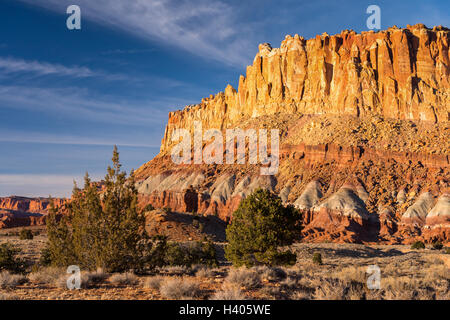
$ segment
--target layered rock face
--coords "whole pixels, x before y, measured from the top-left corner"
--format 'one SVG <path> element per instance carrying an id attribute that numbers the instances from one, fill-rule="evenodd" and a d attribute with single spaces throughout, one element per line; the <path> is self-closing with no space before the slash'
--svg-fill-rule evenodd
<path id="1" fill-rule="evenodd" d="M 45 217 L 48 212 L 48 209 L 50 204 L 50 200 L 45 198 L 29 198 L 13 196 L 11 197 L 0 197 L 0 228 L 16 227 L 36 225 L 41 225 L 45 224 Z M 53 199 L 55 206 L 61 206 L 65 203 L 65 199 Z"/>
<path id="2" fill-rule="evenodd" d="M 201 103 L 170 114 L 159 155 L 136 171 L 141 204 L 151 203 L 156 207 L 169 207 L 175 211 L 215 215 L 228 222 L 241 200 L 257 188 L 264 188 L 279 194 L 284 203 L 293 205 L 302 210 L 305 227 L 303 234 L 305 241 L 368 242 L 400 243 L 417 240 L 449 242 L 449 218 L 450 168 L 449 161 L 450 139 L 450 81 L 449 30 L 442 27 L 429 29 L 421 24 L 404 29 L 392 28 L 377 33 L 345 31 L 335 36 L 323 35 L 310 40 L 288 35 L 277 50 L 266 44 L 261 45 L 252 65 L 247 68 L 246 76 L 241 76 L 238 91 L 228 86 L 223 93 L 203 99 Z M 223 132 L 227 129 L 280 129 L 279 171 L 273 176 L 261 176 L 258 164 L 175 164 L 170 157 L 174 143 L 171 138 L 175 129 L 187 129 L 192 133 L 196 121 L 200 122 L 204 130 L 213 128 Z"/>
<path id="3" fill-rule="evenodd" d="M 160 152 L 167 152 L 171 144 L 170 139 L 175 128 L 192 128 L 193 121 L 201 121 L 204 127 L 223 129 L 240 122 L 245 118 L 280 113 L 326 114 L 363 116 L 375 114 L 394 119 L 425 120 L 435 122 L 449 122 L 450 88 L 449 77 L 450 55 L 449 51 L 450 33 L 446 28 L 436 27 L 431 30 L 420 24 L 403 29 L 393 28 L 379 32 L 364 32 L 360 34 L 347 30 L 337 35 L 331 36 L 324 34 L 308 41 L 298 35 L 286 37 L 279 48 L 273 48 L 268 44 L 261 45 L 252 65 L 247 67 L 246 76 L 240 76 L 238 91 L 228 85 L 225 91 L 204 99 L 200 104 L 189 106 L 181 111 L 171 112 Z"/>

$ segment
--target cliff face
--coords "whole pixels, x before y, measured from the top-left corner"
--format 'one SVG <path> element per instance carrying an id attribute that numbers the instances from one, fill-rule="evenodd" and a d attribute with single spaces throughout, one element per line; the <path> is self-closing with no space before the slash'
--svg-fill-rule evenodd
<path id="1" fill-rule="evenodd" d="M 171 112 L 161 148 L 161 153 L 166 153 L 169 148 L 171 134 L 174 128 L 184 128 L 191 129 L 194 121 L 201 121 L 204 127 L 222 129 L 236 124 L 247 118 L 284 113 L 351 115 L 356 116 L 378 115 L 388 118 L 404 120 L 424 120 L 434 122 L 447 122 L 450 118 L 450 85 L 449 81 L 450 65 L 450 54 L 449 50 L 450 34 L 448 29 L 440 27 L 428 29 L 421 24 L 404 29 L 392 28 L 377 33 L 371 32 L 356 33 L 352 31 L 344 31 L 340 34 L 332 36 L 324 34 L 313 39 L 306 40 L 298 36 L 287 36 L 279 48 L 273 48 L 268 44 L 261 45 L 252 65 L 247 67 L 246 76 L 240 76 L 238 91 L 229 85 L 223 92 L 205 99 L 199 104 L 187 107 L 182 111 Z"/>
<path id="2" fill-rule="evenodd" d="M 35 225 L 41 225 L 45 224 L 45 216 L 48 212 L 48 208 L 51 200 L 43 198 L 29 198 L 12 196 L 10 197 L 0 197 L 0 228 L 17 227 Z M 64 199 L 53 199 L 55 206 L 63 206 L 66 200 Z"/>
<path id="3" fill-rule="evenodd" d="M 257 188 L 265 188 L 278 194 L 286 204 L 292 204 L 303 211 L 303 241 L 408 243 L 417 240 L 450 242 L 450 168 L 449 161 L 450 139 L 450 76 L 449 30 L 442 27 L 429 29 L 421 24 L 403 29 L 391 28 L 386 31 L 357 34 L 351 30 L 332 36 L 324 34 L 308 41 L 298 36 L 288 36 L 276 50 L 268 44 L 261 44 L 252 66 L 247 67 L 246 77 L 241 76 L 238 91 L 229 86 L 222 93 L 203 99 L 201 103 L 170 114 L 159 155 L 136 171 L 141 204 L 151 203 L 156 207 L 169 207 L 175 211 L 215 215 L 228 222 L 241 200 Z M 228 128 L 280 130 L 279 169 L 275 176 L 260 176 L 259 165 L 209 165 L 205 164 L 175 165 L 170 158 L 172 130 L 181 128 L 193 131 L 195 121 L 201 122 L 203 129 L 213 128 L 223 131 Z"/>

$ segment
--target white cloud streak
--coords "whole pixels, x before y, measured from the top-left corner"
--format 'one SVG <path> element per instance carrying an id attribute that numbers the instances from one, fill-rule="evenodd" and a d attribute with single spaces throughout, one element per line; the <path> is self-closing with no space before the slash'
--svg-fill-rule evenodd
<path id="1" fill-rule="evenodd" d="M 9 108 L 36 111 L 52 114 L 57 114 L 72 118 L 80 118 L 86 121 L 101 122 L 124 124 L 131 124 L 146 125 L 159 124 L 162 120 L 167 120 L 167 108 L 160 108 L 165 102 L 156 101 L 140 102 L 126 102 L 114 101 L 113 97 L 98 96 L 89 92 L 88 90 L 79 88 L 66 88 L 62 89 L 16 86 L 0 86 L 0 106 L 3 108 Z"/>
<path id="2" fill-rule="evenodd" d="M 145 148 L 159 148 L 160 145 L 153 144 L 148 144 L 144 142 L 138 142 L 134 140 L 130 142 L 122 138 L 116 139 L 112 138 L 108 139 L 100 137 L 93 137 L 70 135 L 50 134 L 39 132 L 34 132 L 26 131 L 26 132 L 6 130 L 0 130 L 0 142 L 34 143 L 47 144 L 74 145 L 91 146 L 112 146 L 114 145 L 126 147 Z M 152 141 L 154 137 L 148 137 L 147 141 Z"/>
<path id="3" fill-rule="evenodd" d="M 241 67 L 251 62 L 251 55 L 255 48 L 249 44 L 252 33 L 248 26 L 238 21 L 239 11 L 230 5 L 218 0 L 97 0 L 78 0 L 77 4 L 81 9 L 82 19 L 86 18 L 94 22 L 119 29 L 139 37 L 155 41 L 178 48 L 202 57 L 219 61 L 235 66 Z M 66 8 L 73 1 L 59 0 L 20 0 L 38 6 L 64 14 Z"/>
<path id="4" fill-rule="evenodd" d="M 90 77 L 94 76 L 95 74 L 90 68 L 74 66 L 76 67 L 67 67 L 60 64 L 53 64 L 44 62 L 34 61 L 28 61 L 21 59 L 9 57 L 0 57 L 0 68 L 1 72 L 9 74 L 12 73 L 21 73 L 25 72 L 27 73 L 31 72 L 40 75 L 55 75 L 75 77 L 79 78 Z"/>

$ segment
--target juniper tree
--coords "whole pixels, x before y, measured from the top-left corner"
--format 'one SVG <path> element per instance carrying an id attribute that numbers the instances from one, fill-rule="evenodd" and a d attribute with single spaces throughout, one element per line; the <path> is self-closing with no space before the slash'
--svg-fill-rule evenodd
<path id="1" fill-rule="evenodd" d="M 48 250 L 50 254 L 50 260 L 53 265 L 64 266 L 75 264 L 87 269 L 103 268 L 108 271 L 117 272 L 141 267 L 140 250 L 139 242 L 145 238 L 145 219 L 137 207 L 137 192 L 133 173 L 128 177 L 121 169 L 117 147 L 113 148 L 112 166 L 108 167 L 105 179 L 105 187 L 100 194 L 95 185 L 91 181 L 87 173 L 85 177 L 83 189 L 79 189 L 75 183 L 71 201 L 67 204 L 65 212 L 59 214 L 58 210 L 51 204 L 47 227 L 48 231 Z"/>
<path id="2" fill-rule="evenodd" d="M 241 202 L 238 208 L 233 214 L 232 223 L 227 227 L 226 234 L 228 243 L 225 249 L 226 258 L 231 261 L 234 265 L 239 266 L 243 265 L 250 266 L 257 264 L 277 265 L 278 264 L 291 264 L 295 263 L 296 255 L 287 250 L 283 252 L 279 250 L 279 246 L 286 246 L 292 244 L 295 239 L 299 238 L 301 230 L 301 213 L 292 206 L 283 206 L 282 201 L 279 197 L 266 190 L 258 189 Z"/>

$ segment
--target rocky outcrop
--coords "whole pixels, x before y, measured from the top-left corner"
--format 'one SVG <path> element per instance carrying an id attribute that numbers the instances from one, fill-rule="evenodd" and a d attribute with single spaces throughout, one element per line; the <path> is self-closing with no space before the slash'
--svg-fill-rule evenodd
<path id="1" fill-rule="evenodd" d="M 142 205 L 149 202 L 156 207 L 168 207 L 175 211 L 214 215 L 225 221 L 229 220 L 243 198 L 259 187 L 278 193 L 284 204 L 292 204 L 303 212 L 304 241 L 365 242 L 401 243 L 416 240 L 448 239 L 447 219 L 448 203 L 446 196 L 450 189 L 449 134 L 450 106 L 450 81 L 449 30 L 442 27 L 428 28 L 421 24 L 401 29 L 394 27 L 385 31 L 356 33 L 348 30 L 333 36 L 324 34 L 308 41 L 298 36 L 287 36 L 278 49 L 262 43 L 252 64 L 240 78 L 238 90 L 229 86 L 222 92 L 204 99 L 198 104 L 170 113 L 159 155 L 135 171 Z M 280 129 L 279 170 L 274 176 L 260 176 L 258 164 L 174 164 L 169 155 L 175 142 L 170 139 L 175 128 L 193 130 L 197 120 L 204 130 L 214 127 L 223 133 L 227 129 Z"/>
<path id="2" fill-rule="evenodd" d="M 299 36 L 287 36 L 279 48 L 273 48 L 268 44 L 261 44 L 252 65 L 247 67 L 246 76 L 240 76 L 238 91 L 229 85 L 224 91 L 208 98 L 203 99 L 201 103 L 187 107 L 183 110 L 169 113 L 169 118 L 161 148 L 162 153 L 168 152 L 171 142 L 172 131 L 177 128 L 192 129 L 194 121 L 201 121 L 204 128 L 212 128 L 223 129 L 240 123 L 243 119 L 281 113 L 324 114 L 363 116 L 375 114 L 390 118 L 406 120 L 424 120 L 434 122 L 442 122 L 449 121 L 450 63 L 449 51 L 450 33 L 447 28 L 437 28 L 429 29 L 419 24 L 405 29 L 393 28 L 375 33 L 371 31 L 358 34 L 353 31 L 346 30 L 337 35 L 324 34 L 308 41 Z"/>
<path id="3" fill-rule="evenodd" d="M 25 226 L 41 225 L 45 224 L 45 217 L 48 212 L 48 209 L 50 204 L 50 200 L 46 198 L 31 198 L 13 196 L 9 197 L 0 197 L 0 228 L 18 227 Z M 63 206 L 65 202 L 65 199 L 52 199 L 56 207 L 57 206 Z"/>
<path id="4" fill-rule="evenodd" d="M 311 181 L 306 187 L 305 189 L 298 199 L 294 202 L 294 206 L 299 209 L 305 210 L 309 210 L 311 209 L 318 204 L 323 195 L 322 193 L 322 189 L 321 184 L 317 181 Z"/>
<path id="5" fill-rule="evenodd" d="M 435 202 L 434 198 L 430 192 L 427 192 L 420 195 L 415 203 L 407 209 L 402 218 L 402 223 L 406 225 L 416 225 L 421 227 L 425 225 L 425 221 L 429 211 L 431 210 Z"/>
<path id="6" fill-rule="evenodd" d="M 438 241 L 445 242 L 450 239 L 450 194 L 445 194 L 439 197 L 435 205 L 427 215 L 426 218 L 426 224 L 424 230 L 424 237 L 431 242 Z"/>

